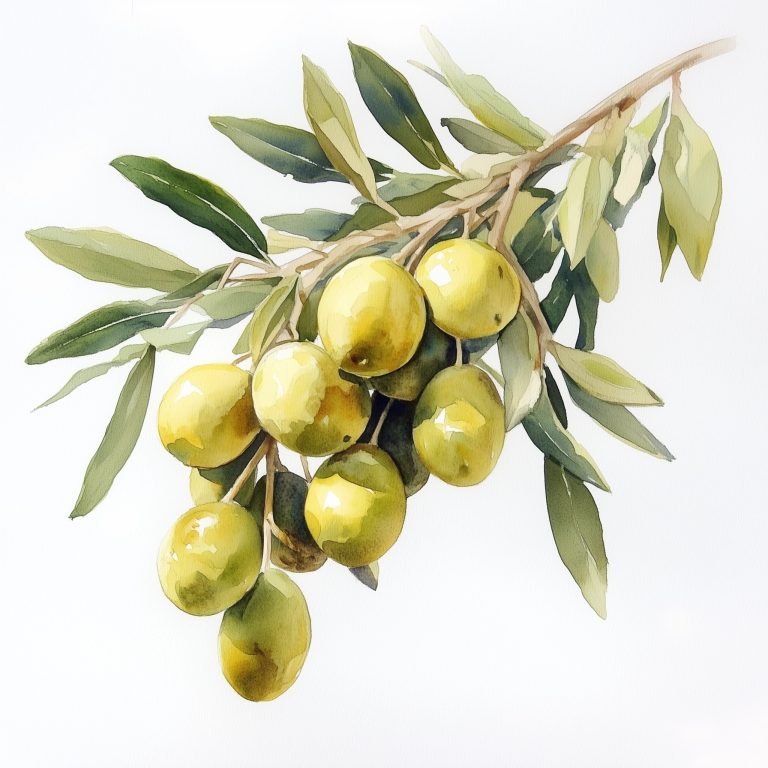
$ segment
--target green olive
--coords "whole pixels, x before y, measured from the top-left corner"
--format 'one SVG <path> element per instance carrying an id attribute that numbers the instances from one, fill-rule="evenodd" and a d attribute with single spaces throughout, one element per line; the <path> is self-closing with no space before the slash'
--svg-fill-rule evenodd
<path id="1" fill-rule="evenodd" d="M 310 617 L 305 599 L 298 586 L 284 573 L 272 567 L 260 574 L 252 591 L 224 613 L 219 634 L 219 652 L 222 671 L 226 679 L 238 694 L 251 701 L 267 701 L 275 699 L 287 690 L 297 679 L 309 650 L 311 635 Z"/>
<path id="2" fill-rule="evenodd" d="M 262 556 L 262 537 L 259 522 L 249 511 L 235 503 L 213 502 L 193 507 L 178 519 L 164 539 L 158 557 L 158 574 L 164 593 L 180 610 L 199 616 L 219 613 L 235 603 L 254 585 L 259 572 Z"/>
<path id="3" fill-rule="evenodd" d="M 486 478 L 496 464 L 502 448 L 505 434 L 503 405 L 495 386 L 487 374 L 470 364 L 458 367 L 454 366 L 439 372 L 427 386 L 418 402 L 413 419 L 413 438 L 417 453 L 429 471 L 450 484 L 460 486 L 474 485 Z"/>
<path id="4" fill-rule="evenodd" d="M 405 488 L 399 472 L 391 457 L 382 449 L 372 445 L 359 444 L 326 460 L 318 469 L 310 484 L 305 506 L 305 518 L 310 532 L 321 549 L 331 558 L 348 567 L 367 565 L 385 554 L 396 541 L 404 524 L 406 504 Z"/>

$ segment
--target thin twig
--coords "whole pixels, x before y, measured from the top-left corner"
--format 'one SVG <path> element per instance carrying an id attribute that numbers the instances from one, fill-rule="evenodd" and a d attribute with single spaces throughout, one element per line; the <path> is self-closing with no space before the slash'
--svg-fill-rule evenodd
<path id="1" fill-rule="evenodd" d="M 302 467 L 306 481 L 309 482 L 312 480 L 312 477 L 307 457 L 301 453 L 300 458 Z"/>
<path id="2" fill-rule="evenodd" d="M 378 445 L 378 441 L 381 430 L 394 400 L 390 399 L 387 403 L 381 414 L 374 430 L 369 441 L 370 445 Z"/>
<path id="3" fill-rule="evenodd" d="M 232 502 L 250 476 L 255 472 L 258 465 L 267 452 L 270 442 L 272 438 L 267 437 L 262 443 L 231 487 L 222 499 L 222 502 Z"/>
<path id="4" fill-rule="evenodd" d="M 275 452 L 276 446 L 274 440 L 270 437 L 265 442 L 267 447 L 266 452 L 267 457 L 265 498 L 263 524 L 263 547 L 262 572 L 265 572 L 270 567 L 273 519 L 273 511 L 275 476 Z"/>

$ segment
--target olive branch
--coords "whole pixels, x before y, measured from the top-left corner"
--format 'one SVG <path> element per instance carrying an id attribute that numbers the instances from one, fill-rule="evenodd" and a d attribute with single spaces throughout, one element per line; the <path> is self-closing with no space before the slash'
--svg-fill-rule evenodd
<path id="1" fill-rule="evenodd" d="M 718 40 L 683 53 L 630 81 L 552 136 L 525 116 L 483 77 L 465 73 L 435 38 L 425 32 L 425 40 L 441 71 L 416 65 L 450 89 L 475 119 L 445 118 L 440 122 L 471 155 L 459 169 L 448 156 L 405 77 L 372 50 L 350 44 L 355 75 L 363 100 L 381 127 L 431 173 L 403 173 L 364 154 L 345 100 L 322 69 L 304 58 L 304 103 L 310 131 L 256 119 L 212 117 L 210 123 L 253 159 L 301 183 L 348 182 L 360 193 L 353 214 L 319 209 L 262 218 L 267 234 L 231 195 L 214 183 L 155 158 L 123 155 L 111 164 L 143 193 L 198 226 L 208 229 L 238 254 L 231 261 L 202 272 L 165 251 L 112 230 L 47 227 L 26 235 L 52 261 L 89 279 L 160 292 L 152 299 L 119 301 L 93 311 L 42 341 L 26 358 L 30 365 L 102 352 L 127 342 L 113 359 L 79 371 L 42 406 L 60 400 L 86 382 L 128 362 L 134 362 L 102 440 L 87 469 L 72 517 L 85 516 L 103 499 L 136 445 L 149 403 L 156 351 L 188 355 L 204 332 L 241 323 L 246 326 L 233 350 L 234 362 L 254 365 L 268 349 L 287 339 L 315 340 L 317 302 L 327 281 L 351 259 L 383 253 L 413 273 L 426 250 L 444 239 L 463 237 L 484 240 L 507 259 L 522 286 L 521 312 L 500 334 L 484 340 L 456 340 L 456 363 L 471 360 L 494 377 L 504 391 L 506 429 L 521 425 L 543 455 L 547 506 L 558 552 L 590 605 L 604 617 L 608 566 L 597 507 L 586 483 L 608 491 L 608 484 L 589 454 L 568 431 L 565 404 L 546 362 L 550 354 L 559 366 L 572 401 L 617 438 L 660 459 L 672 460 L 670 451 L 637 420 L 627 407 L 662 404 L 658 396 L 611 359 L 593 352 L 599 301 L 611 301 L 618 288 L 619 258 L 616 231 L 657 170 L 654 147 L 666 123 L 658 172 L 662 193 L 657 230 L 663 277 L 678 247 L 693 275 L 700 279 L 710 250 L 721 199 L 720 170 L 712 144 L 682 103 L 680 76 L 686 69 L 733 49 L 733 39 Z M 297 543 L 274 522 L 272 507 L 280 461 L 276 441 L 262 434 L 240 461 L 237 477 L 223 498 L 232 501 L 266 458 L 264 562 L 269 563 L 272 535 L 289 547 Z M 672 95 L 638 123 L 632 123 L 641 97 L 671 79 Z M 579 335 L 573 348 L 555 341 L 554 335 L 573 301 L 579 318 Z M 391 417 L 392 399 L 385 396 L 369 427 L 371 441 L 376 442 Z M 568 183 L 557 193 L 539 184 L 549 170 L 569 164 Z M 376 588 L 379 566 L 352 570 L 364 583 Z M 493 370 L 481 356 L 496 345 L 502 371 Z M 541 299 L 535 282 L 554 271 L 550 289 Z M 297 254 L 279 264 L 274 256 Z"/>

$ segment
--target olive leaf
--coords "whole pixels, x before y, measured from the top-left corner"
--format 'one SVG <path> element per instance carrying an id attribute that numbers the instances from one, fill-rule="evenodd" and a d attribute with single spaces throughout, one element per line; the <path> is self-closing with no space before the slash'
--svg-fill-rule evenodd
<path id="1" fill-rule="evenodd" d="M 591 352 L 569 348 L 552 340 L 549 348 L 562 370 L 566 373 L 581 387 L 594 396 L 604 401 L 627 405 L 662 405 L 661 399 L 645 385 L 640 382 L 614 361 L 606 356 Z"/>
<path id="2" fill-rule="evenodd" d="M 671 462 L 675 458 L 665 445 L 654 436 L 625 406 L 607 402 L 595 397 L 579 386 L 569 375 L 564 372 L 563 376 L 571 398 L 577 406 L 610 433 L 629 445 L 651 455 Z"/>
<path id="3" fill-rule="evenodd" d="M 718 159 L 713 146 L 707 134 L 693 119 L 677 93 L 673 95 L 670 120 L 665 132 L 663 149 L 659 170 L 665 214 L 691 272 L 697 279 L 701 279 L 711 246 L 722 198 L 722 180 Z"/>
<path id="4" fill-rule="evenodd" d="M 108 424 L 103 438 L 87 468 L 78 498 L 70 515 L 71 519 L 90 513 L 106 495 L 135 447 L 145 419 L 151 391 L 155 360 L 155 349 L 149 345 L 140 359 L 130 372 L 118 399 L 114 412 Z"/>
<path id="5" fill-rule="evenodd" d="M 370 163 L 360 145 L 348 106 L 344 98 L 336 89 L 325 71 L 303 55 L 304 97 L 304 108 L 310 126 L 320 145 L 334 167 L 344 175 L 363 196 L 377 204 L 381 202 L 377 192 L 375 176 Z"/>
<path id="6" fill-rule="evenodd" d="M 544 365 L 544 382 L 546 391 L 556 417 L 562 426 L 566 429 L 568 428 L 568 418 L 565 403 L 557 383 L 549 367 Z"/>
<path id="7" fill-rule="evenodd" d="M 327 241 L 341 229 L 351 218 L 351 214 L 338 212 L 322 209 L 308 209 L 302 213 L 284 214 L 262 217 L 261 221 L 268 226 L 287 233 L 306 238 L 311 241 Z"/>
<path id="8" fill-rule="evenodd" d="M 615 298 L 619 285 L 619 258 L 618 243 L 615 231 L 605 218 L 601 218 L 586 252 L 585 265 L 590 278 L 598 294 L 603 301 L 610 302 Z"/>
<path id="9" fill-rule="evenodd" d="M 535 213 L 548 204 L 554 195 L 550 190 L 534 188 L 518 191 L 514 198 L 512 206 L 503 231 L 503 238 L 505 242 L 511 245 L 516 237 L 522 230 Z"/>
<path id="10" fill-rule="evenodd" d="M 607 201 L 604 216 L 614 229 L 622 226 L 630 209 L 639 198 L 654 174 L 656 167 L 652 154 L 667 115 L 669 99 L 667 98 L 637 124 L 626 129 L 624 146 L 614 165 L 614 182 L 612 192 Z"/>
<path id="11" fill-rule="evenodd" d="M 526 149 L 536 149 L 550 136 L 545 130 L 520 113 L 515 106 L 493 88 L 489 81 L 484 77 L 476 74 L 467 74 L 454 62 L 445 48 L 426 28 L 422 28 L 422 34 L 428 49 L 442 71 L 449 86 L 459 99 L 474 115 L 483 124 L 507 137 L 520 146 Z"/>
<path id="12" fill-rule="evenodd" d="M 657 224 L 657 238 L 661 261 L 661 273 L 660 278 L 662 282 L 671 261 L 671 257 L 677 246 L 677 236 L 675 230 L 671 227 L 666 214 L 663 194 L 662 194 Z"/>
<path id="13" fill-rule="evenodd" d="M 559 205 L 560 195 L 556 195 L 542 203 L 539 198 L 540 206 L 522 227 L 511 242 L 511 248 L 529 279 L 534 282 L 540 279 L 551 270 L 556 259 L 562 249 L 562 243 L 556 233 L 551 221 Z M 568 257 L 564 266 L 568 267 Z"/>
<path id="14" fill-rule="evenodd" d="M 563 320 L 573 297 L 573 285 L 570 278 L 571 274 L 568 255 L 565 254 L 550 287 L 548 294 L 541 300 L 540 305 L 545 318 L 552 332 L 555 332 Z"/>
<path id="15" fill-rule="evenodd" d="M 531 410 L 537 402 L 541 392 L 542 384 L 541 372 L 537 367 L 539 356 L 538 336 L 526 312 L 520 311 L 501 333 L 498 340 L 498 351 L 504 383 L 504 396 L 505 426 L 507 431 L 513 429 Z"/>
<path id="16" fill-rule="evenodd" d="M 52 334 L 35 347 L 26 358 L 26 364 L 40 364 L 56 359 L 88 355 L 111 348 L 145 330 L 162 326 L 171 315 L 174 303 L 163 301 L 124 301 L 107 305 L 90 312 L 67 327 Z"/>
<path id="17" fill-rule="evenodd" d="M 384 131 L 402 146 L 418 161 L 428 168 L 455 170 L 433 130 L 410 85 L 404 75 L 390 65 L 374 51 L 350 42 L 349 46 L 356 80 L 363 100 L 371 113 Z"/>
<path id="18" fill-rule="evenodd" d="M 441 118 L 441 125 L 447 128 L 452 137 L 469 151 L 480 154 L 493 154 L 504 153 L 512 155 L 522 154 L 525 149 L 497 131 L 470 120 L 461 118 Z"/>
<path id="19" fill-rule="evenodd" d="M 116 284 L 122 286 L 151 288 L 162 291 L 169 291 L 179 288 L 200 274 L 199 270 L 161 249 L 110 229 L 98 228 L 69 229 L 60 227 L 46 227 L 26 232 L 26 237 L 50 260 L 91 280 Z"/>
<path id="20" fill-rule="evenodd" d="M 195 323 L 148 329 L 141 332 L 142 339 L 159 351 L 170 351 L 178 354 L 189 355 L 205 331 L 211 324 L 211 318 Z"/>
<path id="21" fill-rule="evenodd" d="M 378 587 L 379 575 L 379 562 L 377 560 L 367 565 L 357 567 L 349 568 L 350 573 L 362 583 L 369 588 L 375 591 Z"/>
<path id="22" fill-rule="evenodd" d="M 34 410 L 48 406 L 62 399 L 79 387 L 95 378 L 105 374 L 114 368 L 125 364 L 142 356 L 148 347 L 145 343 L 124 346 L 112 360 L 103 362 L 78 371 L 67 381 L 65 385 L 52 396 L 38 406 Z"/>
<path id="23" fill-rule="evenodd" d="M 266 234 L 269 250 L 272 255 L 282 254 L 291 251 L 304 248 L 316 249 L 323 244 L 303 237 L 282 232 L 274 229 L 269 229 Z"/>
<path id="24" fill-rule="evenodd" d="M 579 319 L 579 327 L 577 339 L 575 345 L 577 349 L 591 351 L 595 345 L 595 332 L 599 307 L 599 295 L 591 280 L 586 268 L 584 260 L 570 273 L 568 278 L 572 288 Z"/>
<path id="25" fill-rule="evenodd" d="M 166 294 L 162 298 L 169 301 L 183 300 L 191 298 L 218 284 L 223 276 L 229 268 L 230 264 L 223 264 L 211 268 L 203 272 L 197 277 L 181 286 L 180 288 Z"/>
<path id="26" fill-rule="evenodd" d="M 276 277 L 266 277 L 261 279 L 226 287 L 207 294 L 199 299 L 195 306 L 203 311 L 214 320 L 227 320 L 250 313 L 269 296 L 273 288 L 280 280 Z"/>
<path id="27" fill-rule="evenodd" d="M 334 168 L 314 134 L 303 129 L 273 123 L 259 118 L 241 118 L 222 116 L 213 116 L 208 119 L 214 128 L 231 140 L 237 147 L 251 157 L 269 168 L 302 183 L 315 183 L 328 181 L 347 182 L 347 178 Z M 390 167 L 368 157 L 377 181 L 382 181 L 393 171 Z"/>
<path id="28" fill-rule="evenodd" d="M 571 266 L 575 267 L 585 258 L 587 250 L 600 222 L 613 182 L 612 164 L 602 155 L 593 156 L 588 154 L 580 158 L 572 167 L 558 210 L 557 217 L 561 239 L 570 257 Z"/>
<path id="29" fill-rule="evenodd" d="M 254 363 L 258 361 L 280 331 L 290 316 L 294 305 L 294 296 L 298 281 L 298 277 L 294 275 L 283 278 L 273 289 L 269 296 L 255 311 L 249 329 L 249 347 Z M 235 348 L 234 352 L 237 354 L 239 350 Z"/>
<path id="30" fill-rule="evenodd" d="M 545 457 L 544 464 L 545 492 L 551 529 L 560 558 L 574 579 L 586 601 L 601 618 L 606 619 L 607 568 L 608 564 L 603 538 L 603 532 L 597 507 L 591 493 L 580 480 L 554 461 Z"/>
<path id="31" fill-rule="evenodd" d="M 563 426 L 555 413 L 546 388 L 543 386 L 539 399 L 533 409 L 521 422 L 529 438 L 542 453 L 567 469 L 577 477 L 606 491 L 610 489 L 604 477 L 589 454 Z"/>
<path id="32" fill-rule="evenodd" d="M 235 251 L 248 254 L 258 259 L 272 263 L 266 253 L 267 245 L 263 234 L 254 220 L 229 193 L 206 179 L 177 168 L 158 158 L 125 155 L 117 158 L 109 164 L 137 187 L 148 198 L 164 204 L 180 216 L 194 224 L 209 230 Z"/>

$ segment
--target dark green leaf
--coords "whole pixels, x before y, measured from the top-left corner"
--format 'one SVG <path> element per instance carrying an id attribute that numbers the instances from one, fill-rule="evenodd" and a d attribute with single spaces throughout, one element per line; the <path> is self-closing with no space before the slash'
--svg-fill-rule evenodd
<path id="1" fill-rule="evenodd" d="M 584 484 L 557 463 L 549 459 L 544 460 L 545 491 L 550 522 L 557 549 L 561 559 L 573 577 L 587 602 L 601 618 L 606 618 L 607 560 L 603 538 L 603 532 L 597 507 L 591 494 Z"/>
<path id="2" fill-rule="evenodd" d="M 671 258 L 677 246 L 677 237 L 675 231 L 668 221 L 665 209 L 663 194 L 662 195 L 657 224 L 657 238 L 661 261 L 661 274 L 660 278 L 662 282 L 671 261 Z"/>
<path id="3" fill-rule="evenodd" d="M 607 491 L 609 488 L 605 479 L 589 454 L 562 425 L 557 416 L 545 388 L 544 388 L 538 401 L 530 413 L 523 419 L 522 423 L 530 439 L 541 452 L 561 465 L 581 479 Z"/>
<path id="4" fill-rule="evenodd" d="M 545 377 L 545 384 L 547 393 L 554 412 L 558 420 L 563 427 L 567 429 L 568 425 L 567 411 L 565 405 L 562 395 L 555 379 L 549 367 L 544 365 Z"/>
<path id="5" fill-rule="evenodd" d="M 147 344 L 136 344 L 123 347 L 113 360 L 97 364 L 81 370 L 74 374 L 60 390 L 47 400 L 39 405 L 35 410 L 47 406 L 64 398 L 82 385 L 95 378 L 103 375 L 112 369 L 123 365 L 142 356 L 146 350 Z"/>
<path id="6" fill-rule="evenodd" d="M 82 356 L 106 350 L 119 344 L 146 329 L 162 326 L 173 312 L 167 303 L 159 303 L 137 301 L 112 303 L 89 313 L 66 328 L 52 334 L 35 347 L 26 358 L 27 364 L 41 364 L 55 359 Z"/>
<path id="7" fill-rule="evenodd" d="M 286 214 L 262 217 L 262 222 L 268 226 L 284 232 L 307 238 L 312 241 L 326 241 L 330 239 L 352 218 L 351 214 L 343 213 L 322 209 L 308 209 L 302 213 Z"/>
<path id="8" fill-rule="evenodd" d="M 565 254 L 547 295 L 541 302 L 541 309 L 552 331 L 555 332 L 563 320 L 573 297 L 573 289 L 570 279 L 570 268 L 568 255 Z"/>
<path id="9" fill-rule="evenodd" d="M 483 125 L 467 119 L 459 118 L 442 118 L 441 125 L 445 126 L 456 141 L 470 151 L 479 154 L 494 154 L 505 153 L 513 155 L 521 154 L 525 149 L 510 139 L 494 130 Z"/>
<path id="10" fill-rule="evenodd" d="M 328 181 L 347 182 L 346 178 L 334 168 L 314 135 L 306 130 L 289 126 L 276 124 L 257 118 L 244 119 L 232 117 L 216 116 L 208 118 L 212 125 L 249 156 L 270 168 L 299 182 L 312 183 Z M 369 157 L 377 181 L 383 181 L 393 169 Z"/>
<path id="11" fill-rule="evenodd" d="M 272 263 L 266 253 L 267 245 L 263 234 L 256 223 L 234 198 L 221 188 L 206 179 L 179 169 L 160 159 L 126 155 L 113 160 L 111 165 L 139 188 L 145 196 L 163 204 L 188 221 L 209 230 L 234 250 Z"/>
<path id="12" fill-rule="evenodd" d="M 537 165 L 535 169 L 526 177 L 520 189 L 528 189 L 537 185 L 545 175 L 554 169 L 573 159 L 582 148 L 574 144 L 567 144 L 553 152 Z"/>
<path id="13" fill-rule="evenodd" d="M 91 280 L 131 287 L 145 287 L 163 291 L 174 290 L 198 276 L 200 271 L 163 250 L 109 229 L 69 229 L 57 227 L 47 227 L 26 232 L 27 238 L 50 260 Z"/>
<path id="14" fill-rule="evenodd" d="M 579 321 L 579 328 L 576 347 L 587 351 L 594 349 L 595 341 L 595 331 L 599 306 L 599 297 L 597 291 L 591 281 L 586 268 L 586 264 L 582 262 L 570 275 Z"/>
<path id="15" fill-rule="evenodd" d="M 130 373 L 117 401 L 116 407 L 107 427 L 103 438 L 87 468 L 80 493 L 70 516 L 74 518 L 86 515 L 104 498 L 135 447 L 145 419 L 151 390 L 154 371 L 155 351 L 150 345 Z"/>
<path id="16" fill-rule="evenodd" d="M 564 377 L 572 400 L 575 404 L 609 432 L 628 444 L 655 457 L 671 461 L 675 458 L 664 444 L 657 439 L 625 406 L 604 401 L 593 396 L 577 385 L 565 372 Z"/>
<path id="17" fill-rule="evenodd" d="M 406 78 L 372 50 L 349 42 L 356 80 L 362 97 L 367 107 L 383 130 L 403 147 L 418 161 L 429 168 L 438 169 L 442 167 L 453 169 L 453 165 L 442 147 Z"/>
<path id="18" fill-rule="evenodd" d="M 165 295 L 163 298 L 170 301 L 188 299 L 213 286 L 217 285 L 229 267 L 227 263 L 212 268 L 202 273 L 198 277 L 182 286 L 176 290 Z"/>

